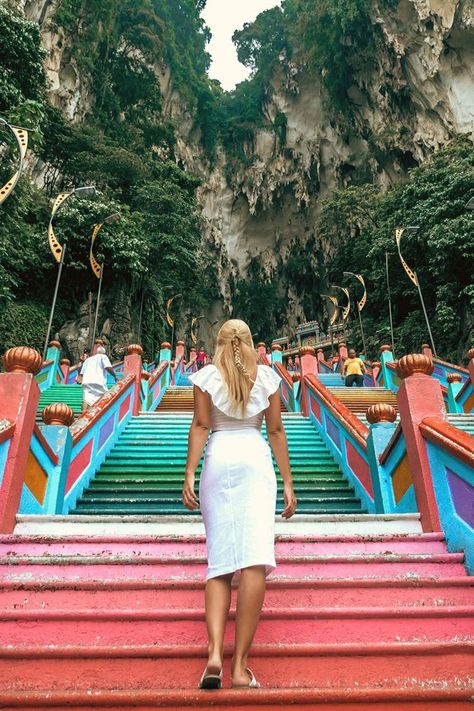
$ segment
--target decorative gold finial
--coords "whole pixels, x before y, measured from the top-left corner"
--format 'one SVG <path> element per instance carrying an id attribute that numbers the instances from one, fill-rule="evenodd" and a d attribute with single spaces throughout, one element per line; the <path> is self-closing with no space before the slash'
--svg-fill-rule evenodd
<path id="1" fill-rule="evenodd" d="M 42 366 L 43 362 L 41 355 L 35 349 L 25 346 L 9 348 L 3 356 L 3 365 L 6 372 L 19 372 L 35 374 L 39 372 Z"/>

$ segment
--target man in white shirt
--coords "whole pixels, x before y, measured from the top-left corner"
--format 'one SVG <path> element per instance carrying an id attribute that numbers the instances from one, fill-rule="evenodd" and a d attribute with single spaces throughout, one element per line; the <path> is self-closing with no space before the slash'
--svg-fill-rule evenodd
<path id="1" fill-rule="evenodd" d="M 103 346 L 98 346 L 96 354 L 87 358 L 84 362 L 76 381 L 83 386 L 83 404 L 82 415 L 101 398 L 107 391 L 107 373 L 111 374 L 117 383 L 118 378 L 115 372 Z"/>

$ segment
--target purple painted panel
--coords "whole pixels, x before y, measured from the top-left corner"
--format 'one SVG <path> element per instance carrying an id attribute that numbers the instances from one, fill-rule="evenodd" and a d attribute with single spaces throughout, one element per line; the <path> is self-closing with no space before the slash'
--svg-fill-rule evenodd
<path id="1" fill-rule="evenodd" d="M 341 450 L 340 432 L 337 427 L 330 418 L 326 416 L 326 429 L 328 434 L 339 450 Z"/>
<path id="2" fill-rule="evenodd" d="M 434 368 L 434 373 L 439 375 L 445 377 L 445 375 L 444 368 L 439 365 L 435 365 Z"/>
<path id="3" fill-rule="evenodd" d="M 457 515 L 463 520 L 472 528 L 474 527 L 474 487 L 460 477 L 447 467 L 446 469 L 448 482 L 450 489 L 453 502 Z"/>
<path id="4" fill-rule="evenodd" d="M 115 413 L 113 413 L 106 422 L 101 428 L 99 434 L 99 440 L 98 447 L 97 451 L 101 451 L 100 450 L 109 437 L 113 430 Z"/>

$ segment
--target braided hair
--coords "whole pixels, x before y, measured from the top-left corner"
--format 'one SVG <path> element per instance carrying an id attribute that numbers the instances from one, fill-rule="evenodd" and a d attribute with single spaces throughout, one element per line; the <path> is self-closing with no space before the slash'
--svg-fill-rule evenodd
<path id="1" fill-rule="evenodd" d="M 237 319 L 231 319 L 224 323 L 218 334 L 216 351 L 213 361 L 220 373 L 227 388 L 229 399 L 234 409 L 240 412 L 244 416 L 257 369 L 257 360 L 250 329 L 246 323 Z"/>

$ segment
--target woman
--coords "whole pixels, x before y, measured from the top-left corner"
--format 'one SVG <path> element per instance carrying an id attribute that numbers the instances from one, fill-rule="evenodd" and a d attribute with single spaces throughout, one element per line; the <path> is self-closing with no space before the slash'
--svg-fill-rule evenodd
<path id="1" fill-rule="evenodd" d="M 242 321 L 233 319 L 226 322 L 219 331 L 214 361 L 189 378 L 194 383 L 194 415 L 189 434 L 188 453 L 182 496 L 184 505 L 191 510 L 197 509 L 198 501 L 194 491 L 195 473 L 210 431 L 212 431 L 206 451 L 200 482 L 199 497 L 206 533 L 208 565 L 205 600 L 208 641 L 208 663 L 200 682 L 200 688 L 221 688 L 225 629 L 231 600 L 231 581 L 235 572 L 240 571 L 235 628 L 235 644 L 232 662 L 232 687 L 259 687 L 246 662 L 258 622 L 265 592 L 265 578 L 276 566 L 274 554 L 274 523 L 277 487 L 270 450 L 260 431 L 264 414 L 268 439 L 284 482 L 284 518 L 291 518 L 296 508 L 285 432 L 282 425 L 279 392 L 280 377 L 266 365 L 258 365 L 249 327 Z"/>

